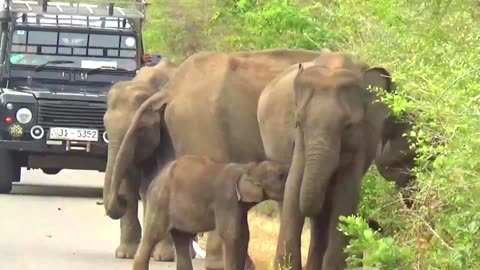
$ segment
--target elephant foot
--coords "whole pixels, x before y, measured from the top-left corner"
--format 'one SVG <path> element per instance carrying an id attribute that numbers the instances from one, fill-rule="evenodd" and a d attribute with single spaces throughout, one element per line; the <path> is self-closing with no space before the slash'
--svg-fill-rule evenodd
<path id="1" fill-rule="evenodd" d="M 138 248 L 139 244 L 140 243 L 121 243 L 117 248 L 115 252 L 115 254 L 116 258 L 125 259 L 133 259 Z"/>
<path id="2" fill-rule="evenodd" d="M 213 256 L 207 253 L 206 257 L 205 258 L 205 269 L 208 270 L 223 270 L 224 268 L 224 264 L 222 256 Z"/>
<path id="3" fill-rule="evenodd" d="M 159 242 L 155 247 L 153 254 L 152 253 L 153 260 L 157 261 L 172 262 L 175 260 L 175 250 L 173 245 L 169 245 L 165 243 L 161 242 Z"/>

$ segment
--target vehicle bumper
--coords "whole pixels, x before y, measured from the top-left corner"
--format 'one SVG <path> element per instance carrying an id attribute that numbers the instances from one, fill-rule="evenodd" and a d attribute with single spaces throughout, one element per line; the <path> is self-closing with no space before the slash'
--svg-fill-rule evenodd
<path id="1" fill-rule="evenodd" d="M 66 154 L 79 155 L 102 156 L 107 157 L 107 144 L 102 144 L 93 142 L 89 144 L 83 143 L 79 144 L 72 142 L 68 143 L 67 141 L 56 141 L 60 145 L 48 144 L 43 140 L 31 141 L 0 140 L 0 148 L 5 149 L 24 152 L 32 152 L 50 154 Z M 85 148 L 84 150 L 78 148 Z"/>
<path id="2" fill-rule="evenodd" d="M 0 149 L 5 149 L 25 155 L 28 158 L 26 167 L 33 168 L 51 168 L 95 170 L 104 171 L 106 165 L 108 145 L 104 143 L 93 142 L 89 143 L 81 142 L 79 143 L 63 141 L 55 141 L 57 145 L 53 145 L 50 141 L 48 144 L 45 140 L 28 141 L 0 140 Z"/>

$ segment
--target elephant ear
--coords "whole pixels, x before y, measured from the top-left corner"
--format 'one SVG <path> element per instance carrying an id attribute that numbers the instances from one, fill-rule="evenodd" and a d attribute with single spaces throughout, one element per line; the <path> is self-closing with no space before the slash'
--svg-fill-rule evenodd
<path id="1" fill-rule="evenodd" d="M 378 135 L 382 137 L 386 134 L 383 134 L 386 120 L 389 116 L 391 112 L 390 108 L 385 104 L 379 100 L 379 94 L 374 88 L 380 88 L 389 93 L 393 93 L 393 86 L 390 73 L 384 68 L 378 67 L 374 67 L 367 70 L 363 73 L 363 87 L 366 91 L 367 96 L 366 100 L 368 105 L 367 106 L 367 118 L 374 129 L 378 130 L 381 133 Z"/>
<path id="2" fill-rule="evenodd" d="M 244 173 L 237 179 L 236 186 L 236 190 L 237 198 L 239 202 L 252 203 L 258 203 L 264 201 L 264 194 L 263 189 L 257 179 L 253 178 L 248 173 Z"/>
<path id="3" fill-rule="evenodd" d="M 305 87 L 305 83 L 303 81 L 302 75 L 304 71 L 304 66 L 300 63 L 298 67 L 298 71 L 295 77 L 293 85 L 294 90 L 295 110 L 295 125 L 297 126 L 302 119 L 304 118 L 305 114 L 304 110 L 313 93 L 313 89 L 309 88 L 310 87 Z"/>
<path id="4" fill-rule="evenodd" d="M 363 77 L 364 85 L 365 89 L 369 89 L 369 85 L 373 88 L 380 88 L 390 93 L 393 93 L 394 89 L 390 73 L 384 68 L 379 67 L 376 67 L 368 69 L 363 73 Z"/>

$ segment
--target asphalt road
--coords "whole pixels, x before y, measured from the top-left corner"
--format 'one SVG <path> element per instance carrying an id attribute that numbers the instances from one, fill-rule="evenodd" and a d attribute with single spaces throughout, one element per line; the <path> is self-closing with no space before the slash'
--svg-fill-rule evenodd
<path id="1" fill-rule="evenodd" d="M 22 170 L 22 183 L 15 184 L 12 194 L 0 195 L 0 270 L 105 270 L 109 269 L 122 270 L 131 270 L 133 260 L 115 259 L 114 252 L 119 242 L 119 221 L 111 219 L 105 215 L 103 206 L 95 203 L 101 199 L 102 194 L 103 174 L 98 172 L 82 171 L 63 171 L 53 177 L 45 174 L 39 170 L 31 171 Z M 150 269 L 154 270 L 175 269 L 175 263 L 159 262 L 151 260 Z M 195 269 L 203 269 L 203 260 L 195 259 L 194 264 Z"/>

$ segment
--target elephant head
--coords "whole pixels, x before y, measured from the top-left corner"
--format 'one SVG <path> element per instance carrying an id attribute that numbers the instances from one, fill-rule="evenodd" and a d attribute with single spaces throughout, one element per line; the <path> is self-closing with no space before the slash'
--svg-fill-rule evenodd
<path id="1" fill-rule="evenodd" d="M 413 169 L 415 165 L 416 150 L 410 148 L 409 141 L 405 134 L 410 132 L 412 128 L 412 124 L 408 121 L 403 119 L 398 119 L 392 114 L 387 117 L 384 124 L 383 131 L 381 138 L 381 142 L 379 143 L 375 159 L 375 163 L 380 175 L 388 181 L 394 182 L 398 188 L 403 188 L 415 178 L 413 173 Z M 369 70 L 370 66 L 365 61 L 357 61 L 356 64 L 359 69 L 363 72 Z M 396 84 L 392 81 L 389 92 L 396 93 Z"/>
<path id="2" fill-rule="evenodd" d="M 364 132 L 377 132 L 378 142 L 384 121 L 389 113 L 388 107 L 382 103 L 372 102 L 378 98 L 375 91 L 366 90 L 368 85 L 382 88 L 388 91 L 392 89 L 388 71 L 382 68 L 370 68 L 363 71 L 347 56 L 339 52 L 322 54 L 314 61 L 315 65 L 304 69 L 301 63 L 294 81 L 295 114 L 297 129 L 297 134 L 295 140 L 295 146 L 301 149 L 303 166 L 299 166 L 298 170 L 303 170 L 303 173 L 294 173 L 302 177 L 300 192 L 300 209 L 303 214 L 310 217 L 318 215 L 322 209 L 327 189 L 330 184 L 330 180 L 339 168 L 347 168 L 354 162 L 353 155 L 365 147 L 365 141 L 370 139 L 371 135 Z M 377 141 L 372 153 L 375 153 Z"/>
<path id="3" fill-rule="evenodd" d="M 143 67 L 139 70 L 137 75 L 132 79 L 132 82 L 144 82 L 148 84 L 155 92 L 165 85 L 169 80 L 175 73 L 177 69 L 177 66 L 167 60 L 163 59 L 159 63 L 154 66 L 147 66 Z"/>
<path id="4" fill-rule="evenodd" d="M 382 135 L 382 140 L 378 147 L 375 159 L 376 166 L 379 172 L 386 180 L 394 182 L 398 188 L 405 188 L 415 177 L 413 170 L 415 165 L 416 149 L 410 147 L 409 137 L 403 135 L 409 133 L 412 129 L 412 125 L 406 120 L 397 120 L 392 114 L 386 121 L 384 131 Z"/>
<path id="5" fill-rule="evenodd" d="M 258 203 L 268 199 L 279 201 L 283 200 L 283 196 L 285 188 L 286 179 L 288 174 L 289 166 L 286 164 L 279 162 L 266 160 L 259 163 L 252 162 L 243 166 L 246 167 L 245 172 L 237 179 L 236 190 L 237 196 L 239 201 L 250 203 Z"/>
<path id="6" fill-rule="evenodd" d="M 109 138 L 107 164 L 105 173 L 103 194 L 104 204 L 108 213 L 113 218 L 119 218 L 123 215 L 123 211 L 117 209 L 114 213 L 109 207 L 112 201 L 112 195 L 111 191 L 114 187 L 113 183 L 122 183 L 124 179 L 115 179 L 113 173 L 120 147 L 127 133 L 128 128 L 135 122 L 139 121 L 142 123 L 155 121 L 158 122 L 157 118 L 149 118 L 135 119 L 135 114 L 142 104 L 145 101 L 156 93 L 161 88 L 165 85 L 175 72 L 176 68 L 175 65 L 163 60 L 154 67 L 144 67 L 140 69 L 136 77 L 130 81 L 119 82 L 113 85 L 108 94 L 107 101 L 107 110 L 104 116 L 104 124 Z M 148 145 L 137 143 L 146 140 L 155 142 L 159 137 L 159 129 L 140 134 L 136 143 L 136 149 L 135 154 L 132 158 L 139 162 L 146 159 L 152 152 L 152 148 Z M 124 174 L 120 177 L 124 178 L 128 175 Z"/>

